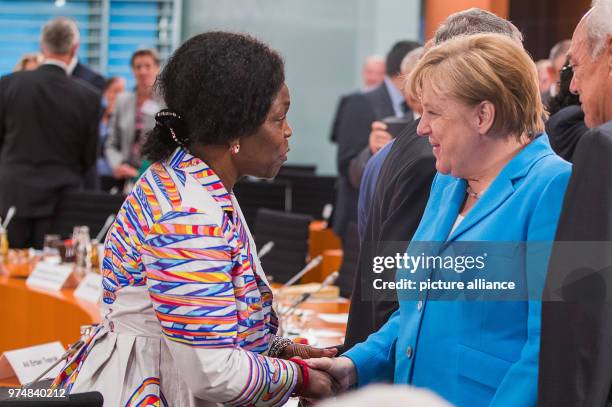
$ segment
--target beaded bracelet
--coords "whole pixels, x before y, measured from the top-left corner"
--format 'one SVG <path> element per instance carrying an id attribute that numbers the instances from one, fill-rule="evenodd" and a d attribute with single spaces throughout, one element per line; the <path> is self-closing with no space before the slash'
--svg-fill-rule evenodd
<path id="1" fill-rule="evenodd" d="M 278 358 L 282 355 L 283 351 L 290 345 L 294 343 L 289 339 L 277 336 L 272 340 L 272 343 L 268 352 L 268 356 Z"/>
<path id="2" fill-rule="evenodd" d="M 291 358 L 288 360 L 295 363 L 299 366 L 302 373 L 302 384 L 299 389 L 294 388 L 292 396 L 295 397 L 302 395 L 307 388 L 308 390 L 309 384 L 309 376 L 308 365 L 302 359 L 296 358 Z"/>

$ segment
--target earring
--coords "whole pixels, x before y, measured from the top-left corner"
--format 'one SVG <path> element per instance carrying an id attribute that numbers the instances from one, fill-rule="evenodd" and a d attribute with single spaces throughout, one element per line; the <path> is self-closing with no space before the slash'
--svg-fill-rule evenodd
<path id="1" fill-rule="evenodd" d="M 240 146 L 241 145 L 237 144 L 232 147 L 232 149 L 234 154 L 238 154 L 240 150 Z"/>

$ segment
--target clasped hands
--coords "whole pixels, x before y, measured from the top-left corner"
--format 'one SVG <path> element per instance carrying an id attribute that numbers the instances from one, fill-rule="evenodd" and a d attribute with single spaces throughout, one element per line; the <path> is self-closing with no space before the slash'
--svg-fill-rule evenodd
<path id="1" fill-rule="evenodd" d="M 337 353 L 337 349 L 319 349 L 308 346 L 296 344 L 292 344 L 286 348 L 283 354 L 283 358 L 298 357 L 303 359 L 308 366 L 308 384 L 305 389 L 301 382 L 296 387 L 300 389 L 298 395 L 306 399 L 313 400 L 331 397 L 346 390 L 356 383 L 356 370 L 352 361 L 346 357 L 333 357 Z"/>

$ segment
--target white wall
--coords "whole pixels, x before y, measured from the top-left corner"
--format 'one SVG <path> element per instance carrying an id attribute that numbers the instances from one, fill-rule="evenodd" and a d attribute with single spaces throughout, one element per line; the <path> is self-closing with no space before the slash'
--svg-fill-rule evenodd
<path id="1" fill-rule="evenodd" d="M 330 126 L 339 96 L 357 89 L 361 84 L 360 72 L 362 63 L 366 56 L 374 53 L 383 55 L 397 39 L 419 39 L 420 27 L 420 0 L 184 0 L 183 25 L 183 39 L 208 30 L 228 30 L 249 33 L 268 43 L 285 57 L 286 65 L 286 75 L 292 101 L 289 117 L 293 130 L 289 163 L 317 164 L 319 174 L 336 174 L 335 160 L 336 148 L 329 140 Z"/>

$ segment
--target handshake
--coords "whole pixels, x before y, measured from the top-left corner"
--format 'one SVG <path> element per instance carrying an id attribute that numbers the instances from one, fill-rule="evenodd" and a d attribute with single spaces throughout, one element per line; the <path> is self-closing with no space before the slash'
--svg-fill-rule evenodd
<path id="1" fill-rule="evenodd" d="M 311 400 L 316 400 L 334 396 L 339 393 L 345 391 L 356 383 L 356 370 L 352 361 L 346 357 L 333 357 L 337 354 L 337 349 L 319 349 L 308 346 L 294 344 L 289 346 L 284 353 L 286 357 L 292 358 L 293 360 L 298 359 L 301 369 L 301 373 L 298 377 L 298 382 L 295 388 L 295 394 L 303 398 Z"/>

